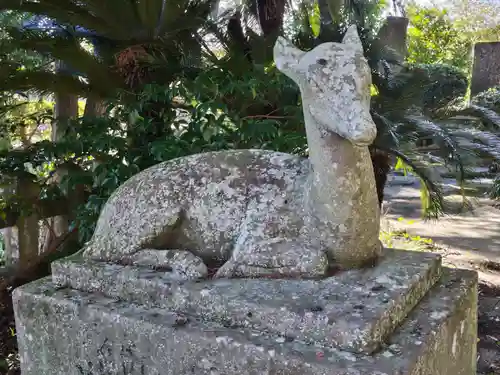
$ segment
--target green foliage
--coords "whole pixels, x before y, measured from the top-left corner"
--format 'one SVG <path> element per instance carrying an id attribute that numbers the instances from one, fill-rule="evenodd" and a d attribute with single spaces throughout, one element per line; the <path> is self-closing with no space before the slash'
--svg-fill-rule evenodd
<path id="1" fill-rule="evenodd" d="M 49 139 L 51 123 L 53 120 L 53 103 L 44 100 L 36 101 L 29 101 L 18 99 L 14 99 L 7 103 L 2 107 L 0 107 L 0 149 L 7 149 L 13 147 L 17 148 L 26 146 L 41 139 Z"/>
<path id="2" fill-rule="evenodd" d="M 367 50 L 374 42 L 377 38 L 377 34 L 384 21 L 383 11 L 386 3 L 384 0 L 371 0 L 360 2 L 345 0 L 317 0 L 312 3 L 302 2 L 296 11 L 292 15 L 292 20 L 289 30 L 296 45 L 303 49 L 309 49 L 318 44 L 324 42 L 340 42 L 348 26 L 355 24 Z"/>
<path id="3" fill-rule="evenodd" d="M 26 71 L 13 61 L 0 63 L 0 81 L 6 90 L 34 90 L 45 94 L 58 91 L 76 94 L 84 97 L 113 98 L 119 90 L 126 88 L 139 89 L 144 83 L 161 82 L 167 84 L 173 81 L 178 74 L 185 73 L 193 66 L 199 66 L 205 44 L 200 41 L 202 32 L 215 1 L 211 0 L 179 0 L 174 4 L 164 8 L 164 0 L 134 1 L 111 0 L 100 2 L 91 0 L 74 2 L 70 1 L 55 2 L 51 0 L 7 0 L 0 3 L 0 12 L 10 11 L 22 14 L 32 14 L 50 18 L 63 27 L 65 31 L 57 35 L 43 31 L 23 30 L 16 28 L 5 28 L 8 37 L 4 39 L 0 50 L 13 50 L 34 51 L 50 58 L 62 60 L 81 76 L 72 76 L 64 72 L 57 72 L 41 67 Z M 92 38 L 99 53 L 99 58 L 95 57 L 92 52 L 82 46 L 84 39 Z M 75 31 L 75 24 L 99 35 L 97 37 Z"/>
<path id="4" fill-rule="evenodd" d="M 431 114 L 455 100 L 466 95 L 468 84 L 466 75 L 455 67 L 439 64 L 417 64 L 413 65 L 405 65 L 401 69 L 393 78 L 394 84 L 392 89 L 382 95 L 376 96 L 373 103 L 374 107 L 383 112 L 405 111 L 413 107 L 417 107 L 426 113 Z"/>
<path id="5" fill-rule="evenodd" d="M 500 3 L 496 1 L 468 0 L 453 0 L 448 2 L 446 6 L 450 9 L 450 13 L 454 14 L 455 24 L 463 34 L 471 38 L 472 42 L 489 41 L 496 41 L 500 40 Z"/>
<path id="6" fill-rule="evenodd" d="M 96 59 L 80 46 L 78 37 L 72 34 L 65 39 L 33 33 L 10 33 L 14 44 L 66 60 L 88 78 L 87 82 L 64 75 L 45 71 L 20 71 L 17 66 L 4 77 L 6 88 L 37 88 L 43 91 L 61 90 L 72 93 L 93 94 L 110 99 L 106 115 L 99 118 L 81 118 L 71 124 L 63 138 L 57 144 L 42 140 L 24 149 L 0 152 L 0 172 L 5 176 L 28 176 L 42 185 L 41 199 L 67 195 L 82 185 L 87 190 L 87 200 L 75 213 L 81 241 L 89 239 L 103 204 L 116 188 L 134 174 L 156 163 L 195 153 L 236 148 L 265 148 L 306 155 L 307 149 L 299 91 L 295 84 L 258 56 L 269 56 L 270 40 L 249 31 L 239 39 L 218 25 L 206 21 L 208 2 L 183 1 L 178 5 L 187 9 L 178 22 L 182 23 L 200 12 L 201 16 L 186 23 L 186 27 L 195 24 L 192 29 L 171 29 L 176 22 L 175 10 L 164 19 L 165 38 L 159 37 L 153 25 L 154 6 L 158 1 L 150 2 L 151 8 L 135 12 L 136 1 L 126 7 L 112 8 L 110 3 L 92 1 L 48 6 L 48 0 L 18 2 L 9 0 L 3 6 L 54 16 L 61 22 L 76 23 L 102 32 L 108 44 L 101 59 Z M 379 66 L 388 66 L 391 57 L 378 49 L 374 37 L 380 17 L 378 1 L 371 1 L 364 7 L 357 2 L 347 1 L 338 21 L 325 28 L 318 6 L 303 8 L 295 14 L 295 23 L 287 33 L 305 50 L 322 41 L 340 41 L 349 22 L 357 22 L 373 73 L 373 80 L 378 93 L 372 104 L 372 114 L 379 131 L 374 148 L 396 156 L 423 179 L 425 210 L 436 212 L 443 210 L 440 188 L 431 173 L 436 161 L 434 156 L 419 153 L 414 142 L 422 136 L 431 136 L 440 147 L 439 163 L 464 170 L 464 152 L 452 130 L 447 129 L 448 119 L 431 117 L 464 91 L 464 76 L 455 69 L 446 66 L 424 65 L 408 66 L 396 77 L 389 71 L 380 72 Z M 199 29 L 209 30 L 216 38 L 221 54 L 208 53 L 200 70 L 199 60 L 194 68 L 184 57 L 199 47 L 198 38 L 193 42 L 192 34 Z M 131 51 L 134 43 L 144 47 L 140 66 L 133 66 L 121 80 L 116 80 L 115 52 Z M 50 185 L 50 177 L 57 168 L 69 164 L 75 166 L 58 186 Z M 132 85 L 133 90 L 123 90 L 127 82 L 124 78 L 138 78 L 136 68 L 146 75 Z M 487 142 L 474 142 L 471 153 L 480 148 L 489 152 Z M 251 56 L 247 55 L 247 40 L 251 48 Z M 155 80 L 163 85 L 150 85 Z M 123 15 L 128 22 L 116 18 Z M 97 14 L 102 23 L 96 24 Z"/>
<path id="7" fill-rule="evenodd" d="M 380 239 L 384 245 L 384 246 L 389 248 L 406 249 L 416 251 L 431 251 L 436 250 L 437 245 L 433 241 L 432 239 L 410 234 L 405 230 L 392 230 L 389 228 L 385 229 L 381 229 L 380 234 Z M 400 222 L 409 225 L 413 224 L 413 220 L 406 220 L 401 217 L 397 219 Z"/>
<path id="8" fill-rule="evenodd" d="M 476 105 L 488 108 L 500 114 L 500 86 L 497 86 L 478 94 L 471 98 L 471 102 Z"/>
<path id="9" fill-rule="evenodd" d="M 5 64 L 10 62 L 25 69 L 31 69 L 42 66 L 47 64 L 50 60 L 36 52 L 28 49 L 18 48 L 19 47 L 10 45 L 11 41 L 10 36 L 8 31 L 14 27 L 20 27 L 23 21 L 25 21 L 32 16 L 30 13 L 18 12 L 16 11 L 6 10 L 1 12 L 0 13 L 0 61 Z"/>
<path id="10" fill-rule="evenodd" d="M 418 72 L 414 78 L 421 80 L 421 85 L 424 89 L 422 94 L 423 102 L 423 109 L 430 111 L 434 111 L 447 105 L 457 98 L 463 97 L 467 94 L 468 82 L 466 74 L 455 66 L 436 64 L 420 64 L 413 67 L 414 71 Z"/>
<path id="11" fill-rule="evenodd" d="M 450 18 L 447 11 L 434 8 L 419 7 L 414 5 L 408 7 L 407 11 L 410 22 L 408 30 L 408 51 L 407 62 L 414 64 L 433 64 L 435 63 L 453 65 L 466 73 L 470 69 L 472 40 L 457 27 Z"/>
<path id="12" fill-rule="evenodd" d="M 89 196 L 85 204 L 77 210 L 77 224 L 82 242 L 89 239 L 102 206 L 117 187 L 134 174 L 156 163 L 195 153 L 238 148 L 266 148 L 301 154 L 307 153 L 298 90 L 292 82 L 272 68 L 259 70 L 237 77 L 221 69 L 209 69 L 194 80 L 184 79 L 171 86 L 147 85 L 138 96 L 137 101 L 125 104 L 120 100 L 110 103 L 107 116 L 100 118 L 82 118 L 72 123 L 64 138 L 58 143 L 41 141 L 24 150 L 5 151 L 0 154 L 0 172 L 10 175 L 28 174 L 33 179 L 44 185 L 41 195 L 43 199 L 68 194 L 79 186 L 84 186 Z M 69 162 L 80 167 L 72 169 L 58 186 L 50 185 L 47 181 L 56 168 Z M 139 114 L 148 111 L 152 103 L 163 109 L 152 118 L 144 117 Z M 151 137 L 151 129 L 163 128 L 159 136 Z M 284 101 L 276 103 L 276 95 Z"/>

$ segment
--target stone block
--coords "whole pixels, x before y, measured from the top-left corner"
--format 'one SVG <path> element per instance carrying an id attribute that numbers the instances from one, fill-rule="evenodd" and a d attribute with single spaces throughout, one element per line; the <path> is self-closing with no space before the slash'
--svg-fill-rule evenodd
<path id="1" fill-rule="evenodd" d="M 52 263 L 53 279 L 58 286 L 93 292 L 99 292 L 113 298 L 125 299 L 139 304 L 164 308 L 225 322 L 231 325 L 246 326 L 292 336 L 305 341 L 330 346 L 335 346 L 356 352 L 370 353 L 377 349 L 382 339 L 391 333 L 438 279 L 441 274 L 440 258 L 434 254 L 387 250 L 386 254 L 377 267 L 360 270 L 350 270 L 323 280 L 296 280 L 290 279 L 276 280 L 248 279 L 202 281 L 195 283 L 179 283 L 176 273 L 158 272 L 150 269 L 89 261 L 78 256 Z"/>
<path id="2" fill-rule="evenodd" d="M 479 93 L 500 85 L 500 42 L 484 42 L 480 43 L 476 43 L 474 47 L 474 58 L 471 82 L 471 95 L 473 96 Z"/>
<path id="3" fill-rule="evenodd" d="M 87 374 L 98 375 L 175 374 L 268 375 L 376 375 L 390 374 L 421 375 L 475 375 L 475 351 L 477 336 L 477 276 L 474 272 L 441 268 L 440 258 L 432 254 L 389 250 L 379 264 L 372 269 L 346 271 L 322 280 L 274 280 L 252 279 L 182 281 L 169 279 L 168 273 L 135 267 L 92 263 L 74 257 L 54 264 L 54 276 L 21 287 L 14 292 L 14 304 L 23 375 Z"/>
<path id="4" fill-rule="evenodd" d="M 409 19 L 405 17 L 392 16 L 388 16 L 378 33 L 378 48 L 382 49 L 388 47 L 396 54 L 390 57 L 398 57 L 398 62 L 403 62 L 407 54 L 407 30 L 409 23 Z"/>

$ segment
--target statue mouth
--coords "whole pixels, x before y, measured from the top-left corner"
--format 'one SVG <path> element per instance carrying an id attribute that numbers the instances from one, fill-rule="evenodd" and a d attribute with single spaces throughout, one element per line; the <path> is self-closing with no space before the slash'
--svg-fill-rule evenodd
<path id="1" fill-rule="evenodd" d="M 350 136 L 345 138 L 351 141 L 353 145 L 361 147 L 366 147 L 373 143 L 376 138 L 377 134 L 377 129 L 371 118 L 369 119 L 364 119 L 359 122 L 357 128 L 364 130 L 360 132 L 356 132 L 356 134 L 350 134 Z"/>

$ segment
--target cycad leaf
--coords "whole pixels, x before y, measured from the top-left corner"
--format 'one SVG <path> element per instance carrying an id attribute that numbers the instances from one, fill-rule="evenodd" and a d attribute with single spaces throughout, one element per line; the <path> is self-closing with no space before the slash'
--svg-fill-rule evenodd
<path id="1" fill-rule="evenodd" d="M 24 12 L 39 16 L 43 16 L 57 21 L 58 23 L 82 27 L 86 29 L 91 30 L 104 35 L 116 35 L 116 33 L 104 19 L 100 18 L 94 14 L 89 13 L 86 9 L 76 5 L 72 2 L 63 0 L 41 0 L 36 2 L 28 0 L 2 0 L 0 3 L 0 12 L 10 10 Z"/>
<path id="2" fill-rule="evenodd" d="M 336 23 L 341 19 L 342 13 L 343 10 L 346 4 L 346 0 L 326 0 L 328 5 L 328 9 L 331 17 L 334 23 Z"/>
<path id="3" fill-rule="evenodd" d="M 92 88 L 76 77 L 69 75 L 59 74 L 55 74 L 51 72 L 41 71 L 20 71 L 15 74 L 6 77 L 0 74 L 0 80 L 2 88 L 6 91 L 13 91 L 20 90 L 33 92 L 42 95 L 47 95 L 56 92 L 65 92 L 85 97 L 91 92 L 99 92 L 98 88 Z"/>
<path id="4" fill-rule="evenodd" d="M 80 2 L 80 6 L 85 9 L 88 13 L 96 16 L 104 20 L 110 29 L 114 30 L 118 39 L 139 37 L 138 33 L 140 32 L 140 24 L 135 12 L 135 0 L 85 0 Z M 59 0 L 50 0 L 54 2 Z"/>
<path id="5" fill-rule="evenodd" d="M 163 13 L 164 3 L 167 0 L 138 0 L 136 3 L 136 10 L 140 21 L 150 38 L 154 37 L 156 32 L 159 28 L 159 23 L 160 17 Z"/>
<path id="6" fill-rule="evenodd" d="M 444 214 L 444 199 L 441 186 L 436 181 L 435 176 L 432 175 L 430 167 L 424 164 L 417 153 L 403 153 L 399 150 L 387 148 L 383 148 L 381 149 L 398 158 L 406 165 L 406 168 L 408 168 L 420 178 L 422 191 L 421 201 L 422 205 L 422 214 L 425 219 L 436 218 Z"/>
<path id="7" fill-rule="evenodd" d="M 66 63 L 71 69 L 84 76 L 93 82 L 98 82 L 99 86 L 113 88 L 121 86 L 122 82 L 119 76 L 112 71 L 111 68 L 84 49 L 79 45 L 78 41 L 72 38 L 56 36 L 47 36 L 43 33 L 39 33 L 31 31 L 24 31 L 22 32 L 11 30 L 11 35 L 13 39 L 10 44 L 26 50 L 36 51 Z"/>

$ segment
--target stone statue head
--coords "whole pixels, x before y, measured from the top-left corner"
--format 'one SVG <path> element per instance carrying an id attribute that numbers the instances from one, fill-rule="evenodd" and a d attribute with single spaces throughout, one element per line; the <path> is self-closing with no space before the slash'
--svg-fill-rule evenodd
<path id="1" fill-rule="evenodd" d="M 372 143 L 376 136 L 376 126 L 370 114 L 370 97 L 371 71 L 363 53 L 361 41 L 357 32 L 356 26 L 350 26 L 341 43 L 324 43 L 307 52 L 301 51 L 283 38 L 279 37 L 274 47 L 274 57 L 277 68 L 293 80 L 300 87 L 304 111 L 309 113 L 317 125 L 324 129 L 334 132 L 356 145 L 366 146 Z"/>

